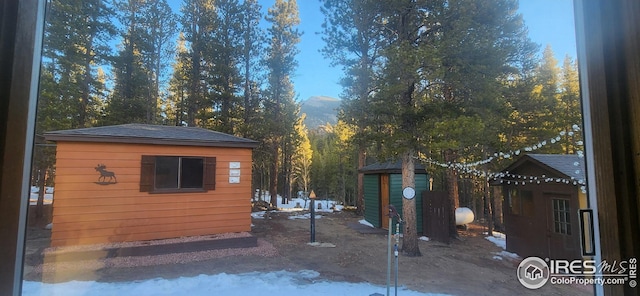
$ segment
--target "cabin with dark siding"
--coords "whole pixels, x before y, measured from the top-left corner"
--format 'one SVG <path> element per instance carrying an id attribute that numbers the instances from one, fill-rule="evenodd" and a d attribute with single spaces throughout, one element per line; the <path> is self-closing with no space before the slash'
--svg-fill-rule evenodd
<path id="1" fill-rule="evenodd" d="M 366 166 L 359 170 L 364 174 L 364 217 L 366 221 L 379 228 L 388 229 L 388 224 L 387 207 L 389 203 L 393 204 L 402 217 L 402 168 L 400 160 L 395 162 L 377 163 Z M 422 196 L 421 192 L 428 190 L 429 178 L 423 166 L 419 164 L 415 164 L 415 188 L 416 193 L 415 198 L 416 202 L 417 228 L 418 233 L 422 233 L 423 229 Z"/>
<path id="2" fill-rule="evenodd" d="M 200 128 L 135 124 L 118 125 L 48 132 L 44 135 L 47 140 L 56 142 L 55 186 L 53 208 L 52 246 L 61 246 L 147 240 L 251 231 L 251 217 L 252 149 L 259 144 L 255 141 Z"/>

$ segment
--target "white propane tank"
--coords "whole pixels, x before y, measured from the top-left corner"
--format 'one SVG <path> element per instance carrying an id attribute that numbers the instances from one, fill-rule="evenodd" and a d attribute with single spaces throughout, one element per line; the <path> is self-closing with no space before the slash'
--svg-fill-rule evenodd
<path id="1" fill-rule="evenodd" d="M 469 224 L 469 223 L 473 222 L 474 218 L 474 214 L 471 209 L 470 209 L 466 207 L 460 207 L 455 210 L 456 225 L 460 226 L 461 225 Z"/>

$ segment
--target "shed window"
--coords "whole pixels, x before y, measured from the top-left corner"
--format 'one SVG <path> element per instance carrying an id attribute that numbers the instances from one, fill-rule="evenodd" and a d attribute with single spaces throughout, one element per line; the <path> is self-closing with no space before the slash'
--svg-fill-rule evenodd
<path id="1" fill-rule="evenodd" d="M 570 213 L 569 200 L 565 199 L 552 199 L 553 212 L 554 218 L 554 232 L 560 234 L 571 235 Z"/>
<path id="2" fill-rule="evenodd" d="M 164 193 L 187 191 L 203 191 L 215 189 L 215 158 L 209 157 L 175 156 L 142 156 L 140 190 L 141 192 Z"/>
<path id="3" fill-rule="evenodd" d="M 510 213 L 514 215 L 521 215 L 530 217 L 535 215 L 535 209 L 533 199 L 533 192 L 529 190 L 520 190 L 511 188 L 508 192 Z"/>

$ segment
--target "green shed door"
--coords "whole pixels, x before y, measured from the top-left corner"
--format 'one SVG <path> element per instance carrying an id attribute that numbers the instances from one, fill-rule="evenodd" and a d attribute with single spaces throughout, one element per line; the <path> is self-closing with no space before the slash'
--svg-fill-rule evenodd
<path id="1" fill-rule="evenodd" d="M 379 175 L 364 175 L 364 204 L 365 208 L 364 217 L 366 221 L 370 222 L 373 226 L 377 227 L 381 227 L 380 214 L 380 203 L 379 180 Z"/>

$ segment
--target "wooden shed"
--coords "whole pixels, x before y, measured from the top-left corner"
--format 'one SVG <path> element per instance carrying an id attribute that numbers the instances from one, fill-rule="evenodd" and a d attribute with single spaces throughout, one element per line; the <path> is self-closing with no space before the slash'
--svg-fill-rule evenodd
<path id="1" fill-rule="evenodd" d="M 363 167 L 360 172 L 364 174 L 364 201 L 365 209 L 364 214 L 365 220 L 379 228 L 388 229 L 388 224 L 387 207 L 390 203 L 394 205 L 402 217 L 402 165 L 400 160 L 395 162 L 377 163 Z M 417 222 L 417 229 L 418 233 L 423 233 L 422 193 L 429 188 L 429 178 L 423 165 L 415 164 L 415 191 Z"/>
<path id="2" fill-rule="evenodd" d="M 507 251 L 516 253 L 522 257 L 536 256 L 541 258 L 562 259 L 581 259 L 580 232 L 578 210 L 587 207 L 586 193 L 581 191 L 582 183 L 586 180 L 584 160 L 576 155 L 528 154 L 523 156 L 502 171 L 504 175 L 499 181 L 493 184 L 503 186 L 504 201 L 503 208 Z"/>
<path id="3" fill-rule="evenodd" d="M 135 124 L 118 125 L 49 132 L 45 134 L 46 139 L 57 143 L 51 246 L 59 246 L 158 239 L 247 231 L 251 230 L 250 204 L 251 192 L 252 149 L 258 145 L 255 141 L 200 128 Z"/>

